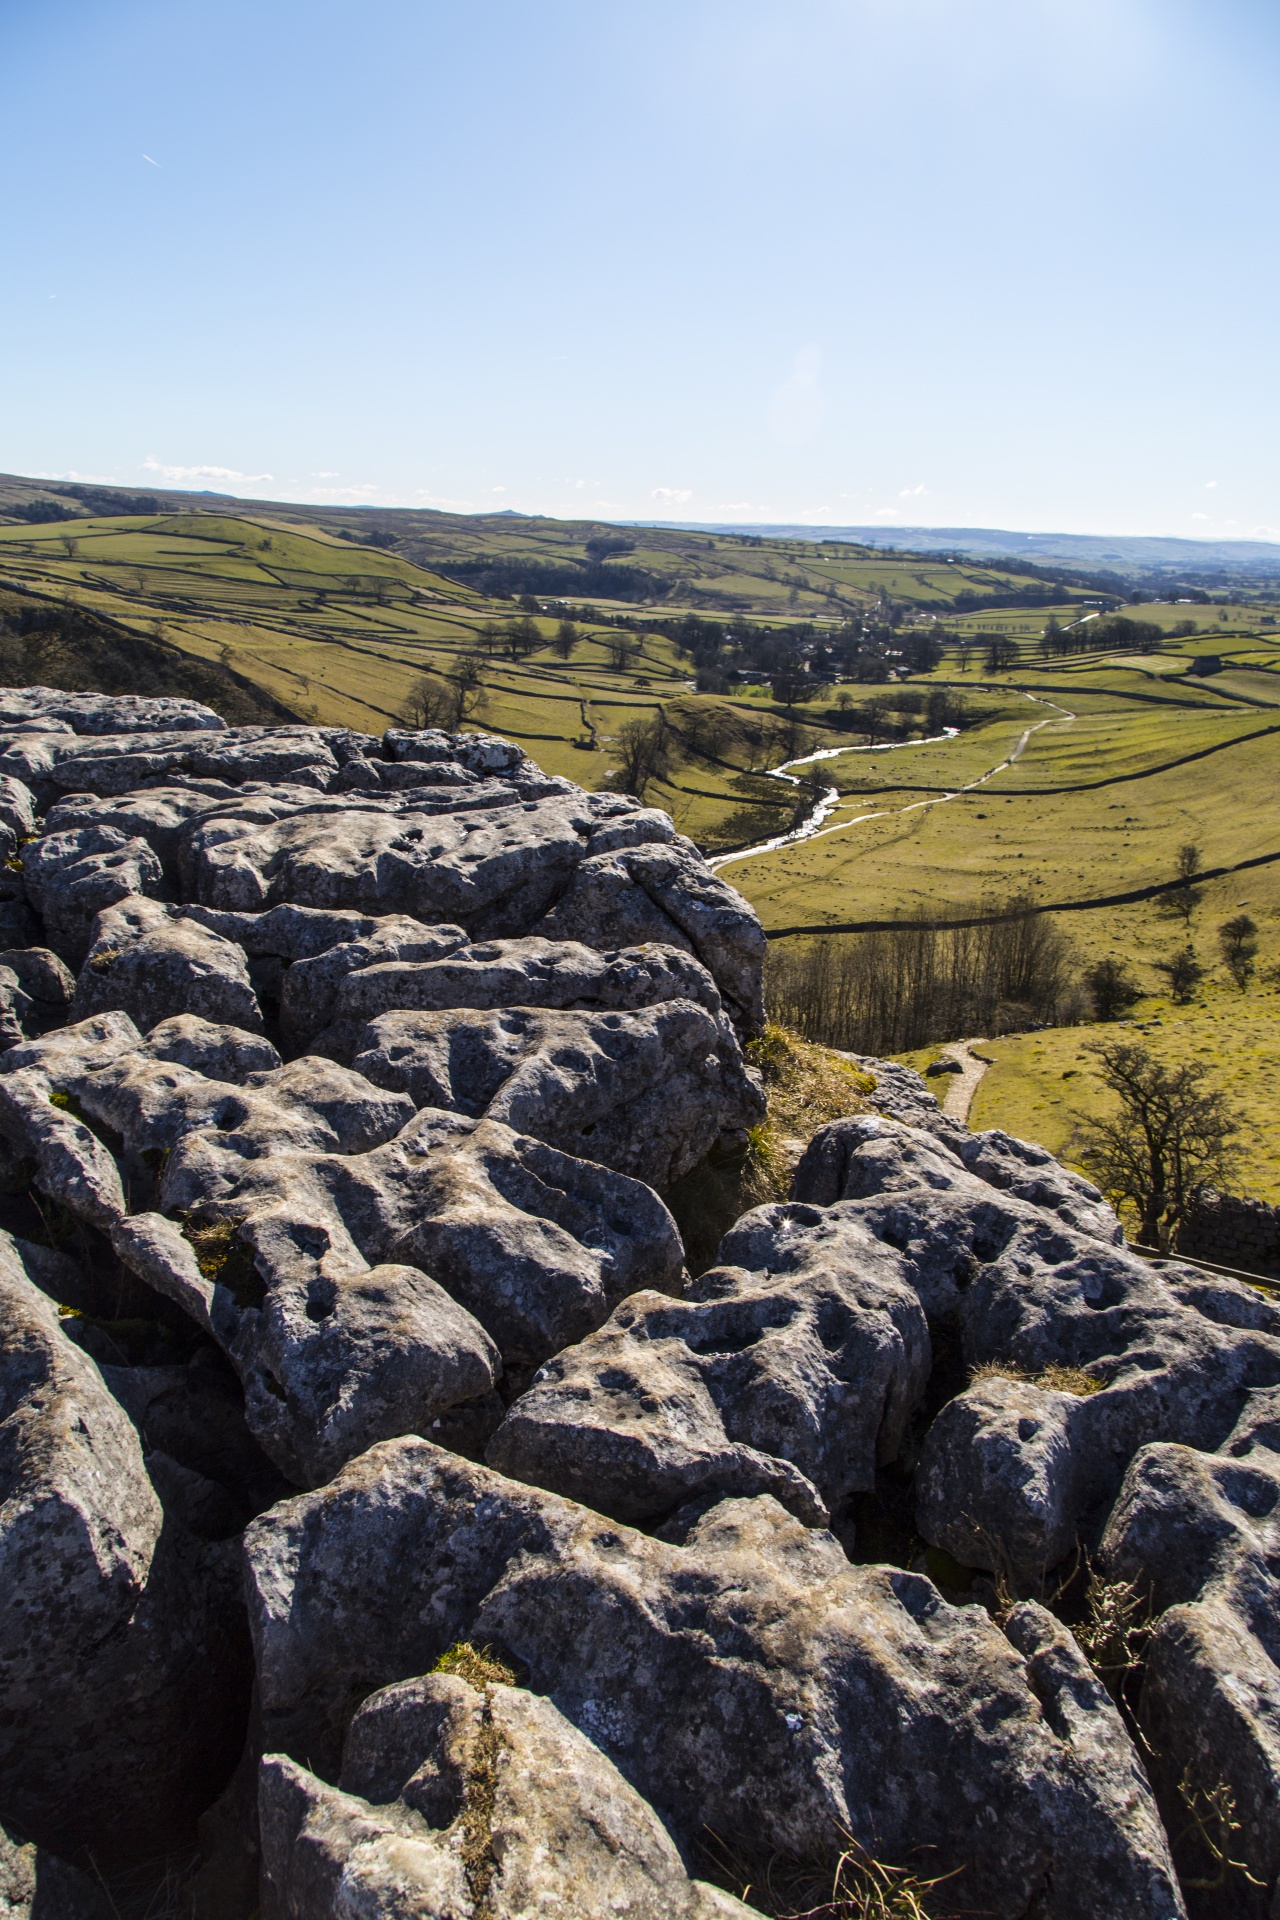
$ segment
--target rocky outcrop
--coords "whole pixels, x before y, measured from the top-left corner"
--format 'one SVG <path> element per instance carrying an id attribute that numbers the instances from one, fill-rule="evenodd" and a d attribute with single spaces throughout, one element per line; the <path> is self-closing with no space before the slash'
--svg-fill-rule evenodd
<path id="1" fill-rule="evenodd" d="M 1166 1917 L 1183 1911 L 1154 1805 L 1113 1707 L 1067 1635 L 1033 1611 L 1016 1646 L 977 1609 L 947 1607 L 928 1580 L 893 1568 L 852 1567 L 830 1534 L 804 1527 L 767 1497 L 716 1505 L 676 1544 L 635 1533 L 558 1497 L 515 1484 L 421 1441 L 404 1439 L 376 1447 L 318 1492 L 279 1504 L 246 1534 L 251 1608 L 267 1744 L 335 1774 L 353 1703 L 384 1686 L 427 1670 L 457 1638 L 501 1644 L 566 1718 L 597 1745 L 686 1845 L 703 1829 L 833 1861 L 848 1835 L 902 1859 L 922 1848 L 936 1870 L 961 1874 L 969 1904 L 997 1916 L 1106 1912 Z"/>
<path id="2" fill-rule="evenodd" d="M 348 1733 L 339 1787 L 329 1785 L 282 1754 L 264 1759 L 260 1787 L 265 1886 L 279 1920 L 338 1920 L 357 1901 L 364 1912 L 406 1911 L 517 1920 L 534 1912 L 559 1920 L 727 1920 L 750 1912 L 729 1895 L 689 1878 L 663 1823 L 599 1750 L 546 1700 L 503 1683 L 477 1687 L 442 1673 L 374 1693 L 359 1709 Z"/>
<path id="3" fill-rule="evenodd" d="M 21 1246 L 0 1234 L 0 1699 L 0 1800 L 6 1820 L 58 1854 L 89 1846 L 101 1860 L 153 1854 L 180 1840 L 201 1807 L 216 1794 L 234 1765 L 250 1677 L 239 1590 L 238 1549 L 201 1538 L 169 1507 L 168 1484 L 188 1471 L 163 1454 L 144 1455 L 138 1432 L 93 1362 L 66 1336 L 57 1309 L 28 1275 Z"/>
<path id="4" fill-rule="evenodd" d="M 1183 1839 L 1182 1863 L 1192 1879 L 1224 1881 L 1236 1914 L 1263 1917 L 1274 1911 L 1270 1893 L 1280 1875 L 1280 1538 L 1280 1390 L 1250 1393 L 1237 1423 L 1219 1448 L 1209 1453 L 1170 1443 L 1147 1445 L 1133 1459 L 1103 1538 L 1100 1557 L 1110 1576 L 1131 1584 L 1153 1616 L 1139 1710 L 1170 1825 Z M 1224 1875 L 1215 1848 L 1248 1869 Z M 1197 1911 L 1215 1911 L 1201 1900 Z"/>
<path id="5" fill-rule="evenodd" d="M 653 1914 L 704 1920 L 752 1910 L 702 1880 L 708 1829 L 748 1877 L 784 1856 L 824 1899 L 849 1845 L 941 1884 L 944 1908 L 1014 1920 L 1183 1915 L 1169 1834 L 1196 1920 L 1272 1920 L 1280 1884 L 1280 1693 L 1272 1513 L 1280 1510 L 1280 1305 L 1236 1280 L 1132 1254 L 1104 1197 L 1037 1146 L 950 1121 L 908 1068 L 866 1060 L 869 1109 L 819 1130 L 798 1163 L 790 1200 L 746 1212 L 694 1283 L 664 1194 L 745 1146 L 764 1099 L 743 1045 L 760 1023 L 764 937 L 751 911 L 658 812 L 542 774 L 512 743 L 480 735 L 226 726 L 194 703 L 112 701 L 35 687 L 0 696 L 0 1228 L 0 1425 L 0 1821 L 0 1897 L 18 1912 L 79 1912 L 73 1859 L 128 1865 L 204 1834 L 200 1920 Z M 1080 1621 L 1086 1557 L 1114 1606 L 1151 1608 L 1118 1668 Z"/>
<path id="6" fill-rule="evenodd" d="M 640 1293 L 625 1301 L 598 1332 L 548 1362 L 490 1442 L 486 1458 L 507 1474 L 563 1493 L 630 1522 L 655 1522 L 696 1497 L 769 1492 L 810 1525 L 842 1513 L 853 1493 L 873 1488 L 878 1467 L 896 1458 L 908 1420 L 926 1387 L 931 1348 L 924 1313 L 897 1254 L 851 1222 L 792 1262 L 774 1245 L 758 1265 L 720 1267 L 702 1276 L 679 1303 Z"/>

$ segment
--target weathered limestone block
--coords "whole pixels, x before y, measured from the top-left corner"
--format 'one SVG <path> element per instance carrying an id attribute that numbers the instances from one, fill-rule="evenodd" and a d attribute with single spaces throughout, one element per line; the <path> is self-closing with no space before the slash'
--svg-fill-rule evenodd
<path id="1" fill-rule="evenodd" d="M 766 940 L 757 917 L 743 897 L 713 873 L 688 841 L 678 841 L 669 846 L 641 845 L 593 854 L 585 859 L 567 890 L 535 930 L 550 938 L 578 940 L 599 948 L 633 946 L 652 941 L 689 949 L 706 965 L 734 1016 L 752 1032 L 763 1024 L 763 965 Z"/>
<path id="2" fill-rule="evenodd" d="M 263 1019 L 241 948 L 185 918 L 182 909 L 143 899 L 128 899 L 100 912 L 94 924 L 93 939 L 77 982 L 73 1015 L 79 1020 L 109 1010 L 126 1011 L 143 1033 L 169 1017 L 186 1014 L 260 1034 Z"/>
<path id="3" fill-rule="evenodd" d="M 763 1117 L 765 1102 L 759 1083 L 744 1070 L 736 1038 L 726 1019 L 689 1000 L 672 1000 L 641 1010 L 603 1012 L 539 1010 L 523 1007 L 387 1013 L 365 1028 L 353 1065 L 374 1083 L 406 1090 L 415 1103 L 498 1120 L 568 1152 L 624 1172 L 664 1192 L 725 1136 L 745 1138 L 745 1130 Z"/>
<path id="4" fill-rule="evenodd" d="M 1167 1443 L 1147 1446 L 1134 1457 L 1104 1534 L 1100 1556 L 1110 1578 L 1131 1582 L 1158 1618 L 1146 1655 L 1139 1714 L 1154 1751 L 1153 1773 L 1171 1831 L 1184 1836 L 1180 1864 L 1190 1877 L 1213 1881 L 1220 1870 L 1195 1833 L 1196 1812 L 1258 1883 L 1235 1871 L 1225 1878 L 1222 1896 L 1244 1920 L 1265 1920 L 1274 1910 L 1272 1893 L 1280 1878 L 1280 1482 L 1280 1390 L 1251 1393 L 1235 1427 L 1215 1453 Z M 1229 1836 L 1215 1828 L 1211 1797 L 1225 1786 L 1232 1797 L 1239 1829 Z M 1224 1912 L 1203 1897 L 1192 1912 Z"/>
<path id="5" fill-rule="evenodd" d="M 931 1351 L 923 1312 L 894 1252 L 849 1225 L 811 1261 L 791 1269 L 784 1254 L 754 1272 L 727 1265 L 703 1275 L 680 1303 L 641 1293 L 625 1300 L 598 1332 L 544 1364 L 533 1386 L 514 1403 L 485 1455 L 500 1471 L 577 1499 L 632 1523 L 653 1522 L 694 1497 L 769 1492 L 806 1523 L 819 1525 L 846 1507 L 851 1494 L 874 1487 L 877 1466 L 896 1457 L 908 1419 L 927 1383 Z"/>
<path id="6" fill-rule="evenodd" d="M 551 941 L 535 936 L 523 939 L 482 942 L 464 946 L 437 960 L 366 965 L 340 982 L 333 1007 L 332 1043 L 353 1047 L 367 1023 L 391 1011 L 436 1012 L 459 1008 L 504 1009 L 509 1007 L 614 1011 L 632 1010 L 676 999 L 692 1000 L 714 1014 L 721 1010 L 720 994 L 706 969 L 688 954 L 655 943 L 643 947 L 600 951 L 576 941 Z"/>
<path id="7" fill-rule="evenodd" d="M 953 1181 L 957 1166 L 991 1186 L 1057 1216 L 1064 1224 L 1111 1244 L 1123 1244 L 1123 1231 L 1115 1214 L 1094 1186 L 1058 1163 L 1044 1149 L 998 1131 L 972 1133 L 939 1113 L 930 1127 L 908 1126 L 873 1114 L 851 1115 L 819 1129 L 808 1145 L 793 1178 L 791 1199 L 824 1206 L 888 1189 L 886 1181 L 900 1188 L 916 1182 L 942 1189 Z"/>
<path id="8" fill-rule="evenodd" d="M 49 835 L 31 844 L 23 855 L 23 875 L 30 900 L 43 919 L 49 943 L 62 958 L 78 967 L 87 949 L 95 916 L 103 909 L 132 896 L 155 896 L 161 891 L 163 876 L 160 862 L 143 839 L 128 837 L 115 827 L 90 825 Z"/>
<path id="9" fill-rule="evenodd" d="M 521 933 L 544 912 L 582 857 L 582 840 L 573 803 L 558 795 L 547 800 L 466 813 L 422 814 L 362 809 L 311 811 L 235 834 L 223 830 L 212 843 L 205 828 L 192 839 L 194 895 L 203 904 L 221 909 L 259 910 L 284 902 L 329 909 L 353 909 L 374 914 L 402 913 L 427 922 L 458 921 L 474 935 Z"/>
<path id="10" fill-rule="evenodd" d="M 14 1241 L 0 1235 L 0 1696 L 0 1812 L 42 1845 L 66 1853 L 86 1845 L 104 1859 L 179 1845 L 199 1810 L 228 1777 L 241 1739 L 249 1676 L 235 1552 L 199 1540 L 163 1516 L 134 1427 L 108 1390 L 97 1367 L 66 1337 L 53 1304 L 26 1275 Z"/>
<path id="11" fill-rule="evenodd" d="M 340 1787 L 334 1788 L 281 1754 L 263 1760 L 259 1790 L 267 1906 L 282 1920 L 339 1920 L 357 1899 L 361 1914 L 388 1919 L 411 1910 L 471 1919 L 520 1920 L 533 1913 L 559 1920 L 726 1920 L 751 1911 L 726 1894 L 689 1879 L 674 1845 L 656 1815 L 597 1748 L 545 1700 L 506 1684 L 477 1689 L 452 1676 L 433 1675 L 384 1690 L 361 1707 L 348 1735 Z"/>
<path id="12" fill-rule="evenodd" d="M 1049 1920 L 1106 1912 L 1164 1920 L 1184 1913 L 1149 1790 L 1108 1704 L 1044 1623 L 1029 1622 L 1022 1655 L 978 1608 L 949 1608 L 926 1579 L 894 1568 L 851 1567 L 830 1535 L 804 1528 L 767 1497 L 715 1506 L 678 1545 L 637 1534 L 556 1496 L 519 1485 L 414 1439 L 375 1447 L 320 1491 L 282 1503 L 251 1525 L 244 1544 L 267 1743 L 333 1779 L 353 1709 L 377 1689 L 422 1673 L 459 1637 L 502 1647 L 529 1672 L 531 1686 L 602 1750 L 682 1844 L 704 1829 L 833 1861 L 850 1834 L 887 1859 L 927 1858 L 932 1872 L 960 1871 L 966 1904 L 1004 1920 L 1035 1910 Z"/>
<path id="13" fill-rule="evenodd" d="M 95 692 L 72 693 L 39 684 L 25 687 L 0 689 L 0 729 L 40 722 L 76 735 L 90 735 L 175 730 L 210 732 L 225 729 L 226 722 L 210 708 L 194 700 L 170 696 L 111 696 Z"/>

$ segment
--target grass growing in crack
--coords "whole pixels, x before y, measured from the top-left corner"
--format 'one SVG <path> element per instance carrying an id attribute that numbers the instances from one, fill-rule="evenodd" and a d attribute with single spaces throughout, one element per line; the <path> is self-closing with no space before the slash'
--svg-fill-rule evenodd
<path id="1" fill-rule="evenodd" d="M 1006 1378 L 1023 1381 L 1040 1388 L 1068 1393 L 1080 1397 L 1086 1397 L 1104 1389 L 1108 1383 L 1078 1367 L 1053 1364 L 1032 1374 L 1009 1362 L 995 1361 L 981 1364 L 973 1368 L 970 1375 L 970 1385 L 986 1378 Z"/>
<path id="2" fill-rule="evenodd" d="M 748 1062 L 762 1074 L 768 1105 L 766 1118 L 750 1131 L 746 1145 L 728 1153 L 711 1153 L 664 1195 L 681 1233 L 690 1270 L 695 1276 L 713 1265 L 722 1234 L 749 1208 L 788 1196 L 793 1166 L 814 1132 L 830 1121 L 866 1108 L 865 1094 L 874 1088 L 874 1078 L 831 1050 L 771 1022 L 745 1049 Z"/>
<path id="3" fill-rule="evenodd" d="M 865 1095 L 874 1090 L 875 1078 L 831 1049 L 808 1040 L 773 1021 L 745 1046 L 746 1060 L 762 1074 L 768 1103 L 767 1118 L 750 1131 L 747 1157 L 741 1181 L 745 1207 L 786 1198 L 795 1161 L 815 1131 L 832 1120 L 866 1108 Z"/>
<path id="4" fill-rule="evenodd" d="M 504 1743 L 492 1717 L 491 1686 L 516 1684 L 516 1673 L 490 1648 L 463 1641 L 455 1643 L 442 1654 L 430 1671 L 458 1677 L 482 1694 L 483 1704 L 480 1726 L 468 1757 L 461 1822 L 460 1855 L 477 1916 L 490 1914 L 492 1883 L 497 1870 L 492 1831 L 498 1781 L 499 1759 Z"/>
<path id="5" fill-rule="evenodd" d="M 440 1656 L 430 1671 L 459 1677 L 480 1692 L 492 1684 L 516 1685 L 516 1673 L 489 1647 L 478 1647 L 466 1641 L 455 1643 Z"/>
<path id="6" fill-rule="evenodd" d="M 198 1267 L 203 1277 L 228 1289 L 242 1308 L 260 1307 L 265 1297 L 265 1286 L 257 1270 L 252 1251 L 238 1239 L 238 1222 L 219 1221 L 199 1226 L 188 1219 L 182 1222 L 181 1231 L 195 1252 Z"/>
<path id="7" fill-rule="evenodd" d="M 709 1831 L 702 1844 L 715 1877 L 745 1903 L 774 1920 L 946 1920 L 939 1890 L 957 1873 L 925 1880 L 907 1869 L 880 1862 L 849 1835 L 843 1835 L 846 1844 L 834 1863 L 809 1860 L 780 1851 L 762 1859 L 753 1848 L 727 1842 Z"/>

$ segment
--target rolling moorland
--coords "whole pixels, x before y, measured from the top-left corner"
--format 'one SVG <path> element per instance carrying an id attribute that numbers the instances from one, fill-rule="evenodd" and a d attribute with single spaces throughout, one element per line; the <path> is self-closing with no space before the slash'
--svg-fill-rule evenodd
<path id="1" fill-rule="evenodd" d="M 1267 971 L 1280 961 L 1280 843 L 1273 804 L 1280 780 L 1280 592 L 1262 575 L 1163 583 L 1161 600 L 1124 608 L 1165 635 L 1149 652 L 1087 643 L 1089 623 L 1133 592 L 1134 579 L 881 552 L 849 543 L 536 520 L 228 502 L 188 495 L 132 496 L 7 479 L 0 490 L 0 613 L 10 630 L 82 619 L 185 670 L 221 676 L 247 706 L 236 718 L 297 716 L 379 732 L 400 717 L 425 671 L 448 686 L 468 677 L 468 723 L 512 737 L 547 769 L 595 788 L 617 778 L 628 723 L 662 722 L 662 749 L 643 778 L 644 796 L 714 856 L 781 944 L 903 919 L 958 918 L 1020 895 L 1049 910 L 1084 964 L 1111 955 L 1124 959 L 1147 992 L 1126 1018 L 1164 1058 L 1208 1060 L 1247 1115 L 1248 1189 L 1280 1201 L 1280 1134 L 1272 1096 L 1280 1051 L 1280 993 Z M 1097 1031 L 1076 1024 L 987 1038 L 992 1066 L 979 1086 L 971 1116 L 1069 1153 L 1079 1115 L 1104 1106 L 1086 1047 Z M 881 677 L 757 674 L 754 683 L 703 670 L 679 635 L 689 619 L 795 637 L 804 651 L 860 627 L 881 631 Z M 1244 912 L 1259 925 L 1259 972 L 1242 993 L 1217 961 L 1215 928 Z M 1188 927 L 1159 910 L 1182 845 L 1197 845 L 1207 878 Z M 1173 1004 L 1153 969 L 1191 939 L 1208 973 L 1187 1004 Z M 1051 620 L 1074 629 L 1076 651 L 1046 656 L 1040 639 Z M 764 852 L 749 848 L 787 835 L 819 805 L 818 830 Z M 937 660 L 901 678 L 906 650 L 923 639 Z"/>

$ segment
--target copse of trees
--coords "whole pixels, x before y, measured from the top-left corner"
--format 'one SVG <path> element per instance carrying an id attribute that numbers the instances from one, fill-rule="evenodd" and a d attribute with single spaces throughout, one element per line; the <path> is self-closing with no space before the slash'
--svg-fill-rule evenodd
<path id="1" fill-rule="evenodd" d="M 927 921 L 851 936 L 824 936 L 807 943 L 775 942 L 769 947 L 765 992 L 771 1017 L 818 1042 L 853 1052 L 886 1055 L 975 1034 L 987 1034 L 1073 1019 L 1080 1009 L 1071 946 L 1066 936 L 1024 896 L 990 907 L 975 925 L 948 928 Z"/>
<path id="2" fill-rule="evenodd" d="M 1120 650 L 1148 653 L 1158 650 L 1166 636 L 1157 623 L 1135 619 L 1129 615 L 1112 614 L 1088 619 L 1063 627 L 1054 616 L 1049 619 L 1041 638 L 1040 651 L 1047 656 L 1052 657 L 1102 650 Z"/>

